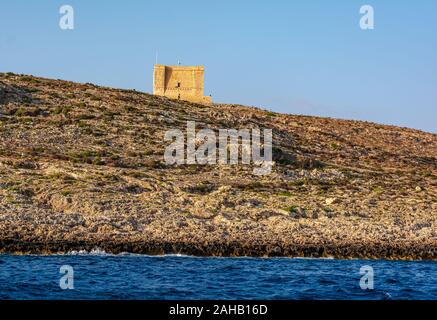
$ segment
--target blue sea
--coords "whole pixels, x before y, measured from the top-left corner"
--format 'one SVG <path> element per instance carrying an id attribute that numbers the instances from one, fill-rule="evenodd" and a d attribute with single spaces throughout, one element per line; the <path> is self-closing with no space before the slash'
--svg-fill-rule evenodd
<path id="1" fill-rule="evenodd" d="M 251 299 L 437 299 L 437 262 L 426 261 L 341 260 L 329 259 L 264 258 L 228 258 L 171 256 L 150 256 L 126 254 L 112 255 L 97 252 L 42 256 L 30 255 L 0 255 L 0 299 Z M 364 290 L 360 285 L 360 279 L 366 285 Z M 369 280 L 374 280 L 371 287 Z"/>

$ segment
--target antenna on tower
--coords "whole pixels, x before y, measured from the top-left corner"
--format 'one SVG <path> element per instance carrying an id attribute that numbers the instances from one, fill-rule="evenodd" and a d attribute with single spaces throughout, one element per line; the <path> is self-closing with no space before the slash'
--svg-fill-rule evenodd
<path id="1" fill-rule="evenodd" d="M 178 61 L 178 65 L 181 65 L 181 61 L 179 59 Z"/>
<path id="2" fill-rule="evenodd" d="M 158 64 L 158 51 L 156 51 L 156 63 L 154 64 Z"/>

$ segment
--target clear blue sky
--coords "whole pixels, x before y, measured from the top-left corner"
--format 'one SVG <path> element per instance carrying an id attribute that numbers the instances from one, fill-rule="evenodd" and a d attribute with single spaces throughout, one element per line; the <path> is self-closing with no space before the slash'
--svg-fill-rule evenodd
<path id="1" fill-rule="evenodd" d="M 206 67 L 206 94 L 212 94 L 214 101 L 258 106 L 280 112 L 366 120 L 415 128 L 437 133 L 437 1 L 368 0 L 244 1 L 210 1 L 200 0 L 168 1 L 126 0 L 122 1 L 56 0 L 2 0 L 0 4 L 0 71 L 21 73 L 152 92 L 152 73 L 156 50 L 159 52 L 159 63 L 166 64 L 202 65 Z M 363 31 L 359 28 L 359 7 L 365 4 L 373 5 L 375 12 L 375 30 Z M 75 10 L 75 30 L 61 30 L 58 25 L 60 16 L 59 9 L 62 4 L 72 5 Z"/>

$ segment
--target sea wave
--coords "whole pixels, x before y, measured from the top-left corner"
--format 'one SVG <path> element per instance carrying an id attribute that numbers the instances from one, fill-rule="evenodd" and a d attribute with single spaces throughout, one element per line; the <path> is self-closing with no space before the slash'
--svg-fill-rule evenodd
<path id="1" fill-rule="evenodd" d="M 258 257 L 252 256 L 231 256 L 233 257 L 225 256 L 196 256 L 176 253 L 156 255 L 143 254 L 126 252 L 116 253 L 107 252 L 104 250 L 99 248 L 95 248 L 91 250 L 72 250 L 65 253 L 54 254 L 54 255 L 73 256 L 128 256 L 160 258 L 165 257 L 195 258 L 225 259 L 266 259 L 270 260 L 273 259 L 281 259 L 289 260 L 287 259 L 300 260 L 339 260 L 334 257 L 276 257 L 262 256 Z"/>

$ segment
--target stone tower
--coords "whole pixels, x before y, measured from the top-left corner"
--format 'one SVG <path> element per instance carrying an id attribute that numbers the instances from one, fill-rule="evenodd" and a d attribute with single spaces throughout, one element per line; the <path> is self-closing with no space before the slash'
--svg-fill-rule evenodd
<path id="1" fill-rule="evenodd" d="M 153 88 L 153 94 L 163 96 L 170 98 L 184 100 L 199 103 L 212 103 L 212 100 L 210 96 L 204 96 L 204 66 L 166 66 L 157 64 L 154 65 Z"/>

